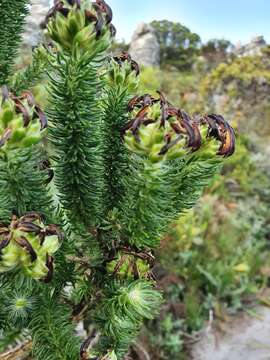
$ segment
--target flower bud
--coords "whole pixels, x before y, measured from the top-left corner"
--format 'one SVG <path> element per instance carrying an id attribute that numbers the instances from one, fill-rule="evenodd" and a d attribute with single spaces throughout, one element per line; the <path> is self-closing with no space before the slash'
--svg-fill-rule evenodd
<path id="1" fill-rule="evenodd" d="M 138 87 L 139 81 L 138 77 L 139 73 L 139 67 L 137 63 L 133 60 L 132 60 L 130 56 L 127 52 L 123 52 L 120 56 L 113 57 L 110 63 L 110 68 L 107 77 L 108 83 L 115 87 L 117 87 L 120 89 L 127 89 L 131 93 L 135 91 Z"/>
<path id="2" fill-rule="evenodd" d="M 41 110 L 35 103 L 33 96 L 30 92 L 25 92 L 19 97 L 17 97 L 8 91 L 7 87 L 3 87 L 0 92 L 0 149 L 12 149 L 29 147 L 39 142 L 42 138 L 44 131 L 43 131 L 47 126 L 47 120 L 44 114 Z"/>
<path id="3" fill-rule="evenodd" d="M 48 281 L 48 277 L 52 277 L 53 264 L 53 260 L 52 256 L 59 248 L 62 235 L 59 229 L 56 225 L 52 225 L 46 226 L 43 222 L 38 213 L 29 213 L 19 219 L 15 216 L 13 216 L 10 226 L 2 226 L 0 229 L 0 272 L 6 272 L 20 267 L 26 275 L 38 280 Z"/>

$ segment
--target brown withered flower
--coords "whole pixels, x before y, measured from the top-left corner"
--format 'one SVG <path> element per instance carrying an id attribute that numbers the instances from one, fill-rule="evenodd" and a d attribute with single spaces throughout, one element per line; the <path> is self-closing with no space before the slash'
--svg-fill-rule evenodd
<path id="1" fill-rule="evenodd" d="M 52 280 L 53 274 L 53 259 L 52 255 L 57 251 L 63 239 L 63 235 L 58 226 L 53 224 L 46 226 L 44 223 L 42 215 L 34 212 L 26 214 L 20 218 L 15 215 L 12 216 L 11 222 L 8 226 L 1 224 L 0 227 L 0 272 L 9 271 L 20 266 L 26 274 L 32 278 L 46 282 L 46 283 Z M 28 257 L 24 255 L 28 253 Z"/>
<path id="2" fill-rule="evenodd" d="M 116 33 L 116 30 L 112 23 L 113 14 L 112 10 L 108 4 L 103 0 L 98 0 L 92 3 L 90 8 L 83 8 L 80 0 L 67 0 L 67 4 L 60 0 L 56 0 L 53 7 L 48 12 L 44 21 L 41 26 L 42 28 L 46 28 L 51 18 L 55 17 L 58 12 L 67 18 L 72 8 L 80 11 L 84 11 L 86 22 L 88 24 L 94 23 L 95 25 L 96 38 L 98 39 L 102 34 L 102 30 L 104 26 L 108 26 L 110 32 L 112 37 L 114 37 Z"/>
<path id="3" fill-rule="evenodd" d="M 234 130 L 229 124 L 221 115 L 211 114 L 206 116 L 201 120 L 206 122 L 207 123 L 209 128 L 208 133 L 208 137 L 213 137 L 220 141 L 221 143 L 218 154 L 227 157 L 231 156 L 235 151 L 235 134 Z"/>
<path id="4" fill-rule="evenodd" d="M 138 63 L 132 59 L 129 53 L 125 51 L 124 51 L 118 56 L 113 57 L 113 60 L 118 63 L 119 66 L 126 62 L 130 63 L 132 72 L 133 71 L 135 71 L 137 77 L 140 73 L 140 69 Z"/>
<path id="5" fill-rule="evenodd" d="M 103 0 L 96 0 L 96 2 L 94 2 L 92 6 L 93 6 L 96 11 L 99 11 L 105 15 L 106 24 L 112 23 L 111 22 L 113 17 L 113 13 L 112 10 L 108 4 Z"/>
<path id="6" fill-rule="evenodd" d="M 56 15 L 57 13 L 58 12 L 65 16 L 66 18 L 68 15 L 70 10 L 64 6 L 64 2 L 63 1 L 55 0 L 54 2 L 54 6 L 49 10 L 46 16 L 44 21 L 41 24 L 41 28 L 45 29 L 50 19 Z"/>
<path id="7" fill-rule="evenodd" d="M 136 108 L 140 108 L 144 107 L 148 105 L 152 105 L 154 103 L 159 101 L 159 100 L 154 98 L 154 97 L 149 94 L 146 94 L 142 96 L 136 96 L 129 101 L 128 106 L 128 111 L 130 112 Z"/>
<path id="8" fill-rule="evenodd" d="M 11 93 L 5 85 L 1 90 L 2 94 L 2 105 L 8 98 L 14 101 L 16 113 L 23 115 L 24 125 L 26 128 L 32 119 L 38 119 L 40 123 L 41 127 L 40 128 L 41 130 L 45 129 L 48 125 L 47 118 L 45 114 L 41 109 L 36 103 L 33 94 L 29 91 L 24 92 L 18 97 Z M 30 109 L 27 108 L 27 104 L 32 111 L 33 109 L 33 114 L 30 113 Z"/>
<path id="9" fill-rule="evenodd" d="M 233 154 L 235 150 L 235 136 L 233 128 L 226 122 L 222 116 L 213 114 L 198 118 L 193 118 L 183 110 L 177 108 L 167 101 L 162 92 L 158 92 L 160 98 L 155 98 L 148 94 L 141 96 L 137 96 L 130 100 L 128 107 L 129 112 L 132 113 L 132 118 L 122 129 L 123 137 L 128 132 L 132 134 L 138 144 L 141 143 L 140 132 L 142 126 L 142 132 L 146 137 L 146 127 L 150 124 L 159 124 L 160 134 L 155 129 L 157 139 L 163 136 L 163 144 L 159 143 L 161 147 L 158 155 L 166 155 L 174 147 L 181 142 L 185 139 L 185 148 L 193 152 L 200 149 L 204 140 L 202 134 L 202 127 L 208 126 L 208 138 L 212 137 L 222 143 L 217 154 L 222 156 L 227 157 Z M 154 147 L 152 150 L 148 149 L 154 161 L 158 159 L 155 155 L 152 155 L 157 147 Z M 129 144 L 136 152 L 139 148 L 142 150 L 146 148 L 143 145 L 136 150 L 136 145 L 134 148 L 130 139 Z M 155 135 L 149 133 L 150 138 Z M 155 146 L 153 144 L 148 146 Z"/>

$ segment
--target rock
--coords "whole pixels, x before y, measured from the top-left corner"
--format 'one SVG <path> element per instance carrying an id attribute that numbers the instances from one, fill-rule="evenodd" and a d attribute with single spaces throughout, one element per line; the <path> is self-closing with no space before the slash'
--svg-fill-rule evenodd
<path id="1" fill-rule="evenodd" d="M 131 57 L 141 65 L 146 66 L 159 66 L 160 62 L 160 46 L 159 44 L 153 28 L 151 25 L 145 23 L 141 23 L 137 28 L 132 38 L 131 43 L 129 50 Z"/>
<path id="2" fill-rule="evenodd" d="M 270 349 L 270 309 L 266 307 L 260 307 L 256 309 L 256 316 L 252 317 L 248 316 L 237 316 L 232 323 L 228 324 L 225 330 L 225 335 L 208 329 L 200 342 L 195 345 L 192 351 L 192 360 L 264 360 L 269 359 Z"/>
<path id="3" fill-rule="evenodd" d="M 267 44 L 263 36 L 257 36 L 252 39 L 251 42 L 245 45 L 240 45 L 242 44 L 237 45 L 234 50 L 234 54 L 237 56 L 252 56 L 261 55 L 262 51 L 262 49 L 266 47 Z"/>
<path id="4" fill-rule="evenodd" d="M 41 38 L 41 30 L 40 25 L 44 19 L 50 7 L 51 0 L 32 0 L 31 3 L 31 10 L 29 15 L 26 20 L 25 31 L 23 39 L 23 45 L 31 47 L 36 46 L 39 42 Z"/>

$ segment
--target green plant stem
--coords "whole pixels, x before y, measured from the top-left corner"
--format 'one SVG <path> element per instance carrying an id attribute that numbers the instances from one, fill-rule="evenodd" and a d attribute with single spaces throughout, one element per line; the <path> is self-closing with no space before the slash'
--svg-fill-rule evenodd
<path id="1" fill-rule="evenodd" d="M 1 46 L 0 57 L 0 86 L 1 86 L 7 83 L 7 80 L 11 73 L 16 57 L 18 53 L 18 49 L 22 38 L 23 27 L 25 22 L 25 18 L 28 13 L 28 6 L 31 1 L 25 0 L 2 0 L 0 6 L 0 15 L 1 23 L 0 42 Z"/>
<path id="2" fill-rule="evenodd" d="M 98 68 L 95 64 L 89 63 L 89 59 L 85 56 L 81 58 L 59 56 L 57 65 L 53 76 L 49 75 L 51 80 L 50 86 L 51 104 L 48 111 L 51 126 L 49 130 L 49 138 L 54 146 L 55 154 L 53 158 L 55 165 L 55 183 L 59 193 L 59 198 L 68 218 L 75 226 L 81 224 L 87 227 L 96 225 L 104 216 L 104 202 L 102 194 L 105 187 L 104 180 L 104 169 L 102 159 L 100 143 L 101 129 L 101 118 L 102 112 L 97 101 L 97 95 L 100 91 L 101 83 L 98 78 L 97 73 Z"/>

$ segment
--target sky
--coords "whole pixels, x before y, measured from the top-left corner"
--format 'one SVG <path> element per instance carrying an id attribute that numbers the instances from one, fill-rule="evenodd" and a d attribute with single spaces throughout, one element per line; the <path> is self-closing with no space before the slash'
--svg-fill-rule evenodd
<path id="1" fill-rule="evenodd" d="M 249 42 L 253 36 L 264 35 L 265 39 L 270 43 L 270 0 L 107 0 L 108 4 L 112 7 L 114 14 L 114 18 L 113 22 L 117 29 L 117 39 L 125 39 L 128 43 L 138 23 L 165 19 L 180 22 L 194 32 L 198 33 L 204 42 L 212 38 L 224 38 L 229 40 L 236 44 L 240 42 L 243 44 Z"/>

